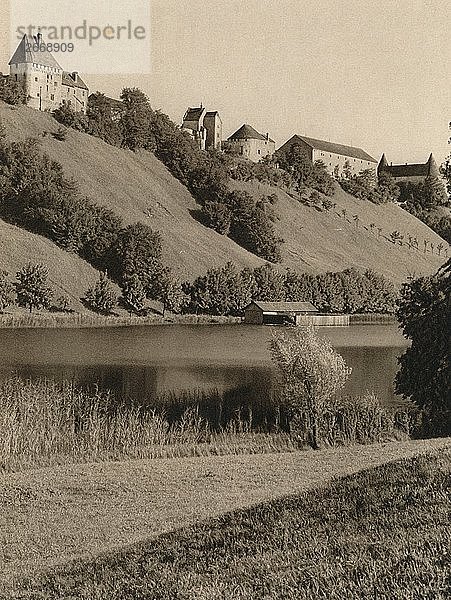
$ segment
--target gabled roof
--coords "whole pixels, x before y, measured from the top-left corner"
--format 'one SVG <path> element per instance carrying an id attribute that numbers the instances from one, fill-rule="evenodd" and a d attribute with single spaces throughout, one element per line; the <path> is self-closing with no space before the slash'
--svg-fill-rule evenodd
<path id="1" fill-rule="evenodd" d="M 62 77 L 62 84 L 70 87 L 74 87 L 88 90 L 87 86 L 78 74 L 79 73 L 72 73 L 64 71 Z"/>
<path id="2" fill-rule="evenodd" d="M 228 138 L 228 140 L 243 140 L 250 139 L 265 140 L 273 142 L 275 141 L 270 138 L 268 138 L 257 131 L 251 126 L 247 124 L 243 124 L 237 131 Z"/>
<path id="3" fill-rule="evenodd" d="M 205 107 L 189 107 L 186 112 L 183 120 L 186 121 L 198 121 L 202 116 L 205 111 Z"/>
<path id="4" fill-rule="evenodd" d="M 318 310 L 312 303 L 308 302 L 269 302 L 253 301 L 250 303 L 257 306 L 264 312 L 318 312 Z"/>
<path id="5" fill-rule="evenodd" d="M 344 145 L 299 135 L 295 135 L 284 144 L 284 146 L 288 144 L 290 146 L 301 140 L 312 148 L 314 149 L 337 154 L 371 162 L 377 163 L 377 160 L 372 157 L 362 149 L 360 148 Z"/>
<path id="6" fill-rule="evenodd" d="M 50 52 L 46 50 L 42 51 L 38 49 L 42 43 L 42 37 L 39 41 L 37 37 L 25 35 L 22 39 L 8 64 L 13 64 L 34 63 L 43 66 L 51 67 L 62 71 L 62 68 Z"/>

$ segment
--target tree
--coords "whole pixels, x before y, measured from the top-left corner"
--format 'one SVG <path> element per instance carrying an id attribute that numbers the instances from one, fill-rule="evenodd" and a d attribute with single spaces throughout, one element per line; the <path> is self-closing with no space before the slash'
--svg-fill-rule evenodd
<path id="1" fill-rule="evenodd" d="M 332 398 L 345 384 L 351 372 L 347 366 L 342 356 L 333 349 L 330 342 L 317 336 L 313 327 L 304 328 L 295 328 L 288 332 L 276 335 L 270 342 L 271 357 L 277 368 L 281 390 L 282 400 L 282 405 L 287 409 L 293 423 L 298 427 L 303 427 L 307 434 L 309 443 L 314 449 L 318 449 L 320 440 L 319 419 L 330 403 Z"/>
<path id="2" fill-rule="evenodd" d="M 139 314 L 144 309 L 144 305 L 146 300 L 146 296 L 144 288 L 140 278 L 136 274 L 132 274 L 124 280 L 122 287 L 122 302 L 129 312 Z"/>
<path id="3" fill-rule="evenodd" d="M 152 117 L 152 110 L 147 97 L 142 91 L 137 88 L 124 88 L 120 96 L 124 109 L 120 117 L 120 124 L 123 141 L 123 145 L 132 150 L 136 150 L 142 148 L 150 150 L 154 149 L 152 138 L 150 131 L 150 125 Z"/>
<path id="4" fill-rule="evenodd" d="M 47 308 L 49 307 L 53 296 L 53 292 L 47 285 L 49 271 L 44 265 L 38 264 L 28 264 L 15 274 L 17 279 L 16 288 L 17 299 L 19 306 L 28 308 L 31 314 L 33 309 Z"/>
<path id="5" fill-rule="evenodd" d="M 3 75 L 4 74 L 0 73 L 0 99 L 9 104 L 12 105 L 24 104 L 26 100 L 26 94 L 25 89 L 22 83 L 14 81 L 11 77 Z"/>
<path id="6" fill-rule="evenodd" d="M 100 272 L 99 278 L 93 287 L 89 288 L 86 292 L 85 299 L 87 305 L 96 312 L 104 314 L 109 314 L 117 302 L 117 297 L 111 285 L 105 272 Z"/>
<path id="7" fill-rule="evenodd" d="M 402 327 L 404 336 L 411 341 L 411 345 L 399 359 L 400 369 L 396 376 L 396 391 L 404 397 L 408 398 L 424 411 L 426 424 L 426 433 L 438 436 L 451 436 L 451 408 L 448 355 L 449 349 L 449 326 L 451 261 L 449 261 L 433 276 L 419 278 L 403 286 L 397 306 L 397 317 Z"/>
<path id="8" fill-rule="evenodd" d="M 162 247 L 160 235 L 145 224 L 135 223 L 121 230 L 113 244 L 110 252 L 109 269 L 113 279 L 121 284 L 133 275 L 137 275 L 141 279 L 147 298 L 156 298 L 156 289 L 158 285 L 158 278 L 162 271 L 161 258 Z"/>
<path id="9" fill-rule="evenodd" d="M 167 309 L 173 313 L 180 313 L 182 309 L 188 302 L 188 295 L 183 290 L 179 281 L 172 276 L 169 270 L 165 270 L 161 276 L 158 284 L 159 290 L 157 294 L 158 299 L 163 303 L 163 317 Z"/>
<path id="10" fill-rule="evenodd" d="M 15 299 L 15 290 L 14 286 L 8 279 L 8 273 L 5 271 L 0 271 L 0 313 L 3 313 L 5 309 L 9 306 L 14 303 Z"/>

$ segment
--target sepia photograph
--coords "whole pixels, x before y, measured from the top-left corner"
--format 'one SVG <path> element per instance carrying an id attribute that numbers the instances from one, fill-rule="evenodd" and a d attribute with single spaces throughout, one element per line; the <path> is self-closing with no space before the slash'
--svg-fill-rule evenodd
<path id="1" fill-rule="evenodd" d="M 451 596 L 451 82 L 451 5 L 441 0 L 89 0 L 0 0 L 0 600 L 448 600 Z"/>

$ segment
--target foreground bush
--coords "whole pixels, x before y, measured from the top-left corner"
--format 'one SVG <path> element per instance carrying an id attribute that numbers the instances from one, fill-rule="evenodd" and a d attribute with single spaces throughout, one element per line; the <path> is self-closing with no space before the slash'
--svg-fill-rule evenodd
<path id="1" fill-rule="evenodd" d="M 156 539 L 85 562 L 77 562 L 42 576 L 36 581 L 22 582 L 15 598 L 126 600 L 150 599 L 157 600 L 187 599 L 294 600 L 408 599 L 427 599 L 444 600 L 449 597 L 449 528 L 447 492 L 451 473 L 451 452 L 445 450 L 378 467 L 334 481 L 325 487 L 230 513 L 216 519 L 162 535 Z"/>
<path id="2" fill-rule="evenodd" d="M 321 417 L 332 408 L 331 400 L 334 395 L 343 388 L 351 372 L 341 355 L 333 349 L 329 340 L 318 338 L 312 325 L 306 328 L 295 328 L 286 333 L 281 333 L 274 336 L 270 344 L 271 357 L 278 371 L 279 384 L 281 388 L 281 395 L 282 405 L 289 411 L 291 428 L 297 433 L 303 432 L 307 434 L 308 443 L 316 450 L 319 446 L 319 439 L 321 435 L 319 429 Z"/>

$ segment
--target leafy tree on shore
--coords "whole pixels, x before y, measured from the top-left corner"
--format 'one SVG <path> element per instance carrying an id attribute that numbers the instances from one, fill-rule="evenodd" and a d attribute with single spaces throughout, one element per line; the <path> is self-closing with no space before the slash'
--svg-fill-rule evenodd
<path id="1" fill-rule="evenodd" d="M 334 395 L 343 388 L 351 372 L 347 366 L 342 356 L 333 349 L 329 341 L 318 337 L 312 326 L 305 328 L 295 328 L 286 333 L 279 334 L 270 341 L 270 350 L 272 359 L 278 371 L 282 405 L 288 412 L 292 433 L 306 433 L 308 442 L 314 449 L 318 449 L 321 435 L 318 424 L 322 413 L 327 410 Z"/>
<path id="2" fill-rule="evenodd" d="M 396 391 L 412 401 L 425 412 L 426 432 L 435 436 L 451 435 L 451 408 L 449 372 L 449 333 L 451 260 L 434 275 L 417 279 L 403 286 L 401 296 L 398 302 L 397 315 L 405 337 L 411 340 L 411 345 L 399 360 L 400 369 L 396 377 Z"/>
<path id="3" fill-rule="evenodd" d="M 46 266 L 39 264 L 28 264 L 16 273 L 17 282 L 16 285 L 17 303 L 22 307 L 28 308 L 31 314 L 33 309 L 47 308 L 50 306 L 53 295 L 52 291 L 47 284 L 49 272 Z"/>
<path id="4" fill-rule="evenodd" d="M 109 314 L 116 305 L 117 303 L 117 297 L 105 272 L 101 272 L 97 281 L 94 286 L 90 288 L 86 291 L 85 298 L 86 303 L 90 308 L 96 312 L 104 314 Z"/>
<path id="5" fill-rule="evenodd" d="M 0 313 L 3 313 L 5 309 L 9 306 L 14 303 L 16 295 L 15 290 L 13 283 L 9 281 L 8 277 L 8 273 L 5 271 L 0 271 Z"/>
<path id="6" fill-rule="evenodd" d="M 129 312 L 139 314 L 144 308 L 146 297 L 145 291 L 142 282 L 138 275 L 132 274 L 124 280 L 122 287 L 122 302 Z"/>

